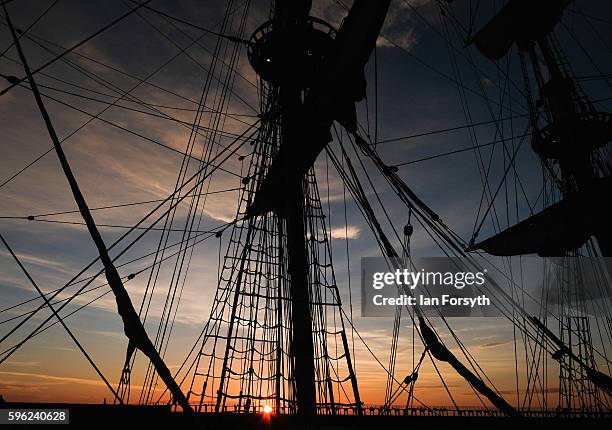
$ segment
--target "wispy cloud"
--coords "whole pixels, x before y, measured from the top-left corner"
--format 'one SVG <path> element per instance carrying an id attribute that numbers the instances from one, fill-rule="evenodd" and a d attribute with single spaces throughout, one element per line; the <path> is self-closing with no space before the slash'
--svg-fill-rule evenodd
<path id="1" fill-rule="evenodd" d="M 377 41 L 377 46 L 382 47 L 399 47 L 408 51 L 412 50 L 419 40 L 420 34 L 424 25 L 420 18 L 416 16 L 414 10 L 418 8 L 421 15 L 426 19 L 431 18 L 431 9 L 426 7 L 434 3 L 432 0 L 398 0 L 391 2 L 388 14 L 380 36 Z"/>
<path id="2" fill-rule="evenodd" d="M 26 378 L 32 378 L 69 384 L 70 383 L 84 385 L 101 386 L 105 386 L 104 381 L 98 380 L 83 378 L 70 377 L 47 374 L 36 373 L 22 372 L 0 371 L 0 375 L 21 377 Z"/>
<path id="3" fill-rule="evenodd" d="M 352 225 L 347 225 L 345 229 L 345 226 L 332 228 L 330 232 L 331 239 L 358 239 L 360 235 L 361 230 L 358 226 Z"/>

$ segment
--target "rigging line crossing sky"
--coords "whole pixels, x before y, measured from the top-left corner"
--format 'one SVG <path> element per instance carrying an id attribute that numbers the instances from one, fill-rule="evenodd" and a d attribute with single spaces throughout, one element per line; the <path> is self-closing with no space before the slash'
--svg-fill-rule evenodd
<path id="1" fill-rule="evenodd" d="M 190 238 L 180 240 L 164 247 L 164 250 L 168 250 L 184 243 L 194 241 L 193 243 L 186 245 L 186 248 L 191 248 L 205 241 L 214 236 L 218 238 L 234 221 L 223 224 L 210 231 L 198 233 Z M 166 256 L 161 260 L 138 270 L 138 271 L 129 274 L 124 277 L 126 281 L 130 280 L 139 274 L 177 255 L 180 251 L 175 252 Z M 124 262 L 117 265 L 117 267 L 124 267 L 149 257 L 154 256 L 156 252 L 152 251 Z M 39 299 L 39 297 L 35 297 L 2 309 L 0 309 L 0 313 L 8 311 L 24 305 L 31 302 Z M 73 282 L 66 286 L 73 286 L 83 282 L 95 280 L 99 274 L 87 277 Z M 10 321 L 24 317 L 36 311 L 28 311 L 14 317 L 0 321 L 0 325 Z M 105 283 L 89 289 L 85 289 L 75 296 L 83 295 L 108 285 Z M 44 296 L 49 296 L 61 290 L 64 287 L 48 291 Z M 70 298 L 61 298 L 52 304 L 62 303 Z M 200 236 L 207 236 L 203 238 Z"/>
<path id="2" fill-rule="evenodd" d="M 32 71 L 33 76 L 37 73 L 55 62 L 74 50 L 83 45 L 133 13 L 153 0 L 146 0 L 145 2 L 130 10 L 97 31 L 88 37 L 72 46 L 60 54 Z M 5 94 L 27 78 L 24 77 L 11 84 L 10 86 L 0 91 L 0 96 Z"/>
<path id="3" fill-rule="evenodd" d="M 7 242 L 2 234 L 0 234 L 0 239 L 3 243 L 25 275 L 44 301 L 46 305 L 51 311 L 53 315 L 57 318 L 57 322 L 59 322 L 84 356 L 91 365 L 107 387 L 118 401 L 123 405 L 123 401 L 111 385 L 98 366 L 93 360 L 62 318 L 58 313 L 31 276 Z"/>
<path id="4" fill-rule="evenodd" d="M 58 2 L 60 0 L 54 0 L 25 30 L 19 32 L 17 40 L 19 40 L 30 31 L 30 29 L 36 25 Z M 13 41 L 0 53 L 0 57 L 5 57 L 6 52 L 7 52 L 14 46 L 14 42 Z"/>
<path id="5" fill-rule="evenodd" d="M 215 166 L 215 168 L 202 177 L 192 188 L 187 191 L 185 195 L 175 200 L 167 210 L 158 217 L 155 221 L 112 259 L 113 263 L 125 253 L 139 240 L 169 212 L 192 193 L 200 183 L 204 181 L 215 171 L 218 166 Z M 125 238 L 137 227 L 154 213 L 168 201 L 185 187 L 203 171 L 208 166 L 205 166 L 193 175 L 178 188 L 173 192 L 161 203 L 144 217 L 129 230 L 111 244 L 108 248 L 108 251 L 112 249 Z M 55 292 L 51 298 L 55 298 L 58 294 L 100 260 L 100 256 L 93 260 L 79 272 L 67 283 Z M 33 314 L 29 315 L 0 339 L 0 343 L 5 340 L 40 310 L 44 306 L 39 306 Z M 15 346 L 11 352 L 0 361 L 0 363 L 4 362 L 20 347 L 28 340 L 28 336 Z M 76 294 L 81 292 L 99 276 L 104 272 L 104 268 L 94 277 L 78 290 Z M 51 319 L 50 316 L 33 331 L 37 331 Z M 76 296 L 74 294 L 70 299 L 57 310 L 60 311 Z M 226 150 L 225 148 L 221 153 L 217 154 L 212 161 L 221 156 Z M 221 161 L 220 165 L 230 157 L 232 153 Z M 244 143 L 243 141 L 234 151 L 240 148 Z M 246 134 L 250 129 L 247 129 L 242 135 Z M 258 130 L 257 129 L 251 134 L 255 134 Z"/>

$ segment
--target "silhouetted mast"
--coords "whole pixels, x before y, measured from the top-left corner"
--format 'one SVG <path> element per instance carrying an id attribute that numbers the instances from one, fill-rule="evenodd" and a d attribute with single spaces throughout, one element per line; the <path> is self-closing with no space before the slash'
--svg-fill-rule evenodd
<path id="1" fill-rule="evenodd" d="M 309 17 L 311 0 L 276 1 L 272 22 L 263 26 L 264 34 L 251 49 L 249 57 L 253 66 L 262 78 L 278 85 L 281 140 L 279 150 L 247 213 L 252 216 L 261 215 L 274 210 L 279 217 L 279 231 L 286 229 L 288 262 L 290 285 L 293 337 L 291 354 L 294 358 L 295 387 L 298 413 L 305 415 L 316 414 L 316 392 L 312 324 L 309 299 L 308 258 L 306 251 L 304 220 L 304 175 L 313 165 L 318 154 L 332 140 L 330 131 L 333 121 L 337 120 L 351 130 L 356 131 L 355 102 L 365 97 L 365 81 L 363 69 L 373 49 L 388 8 L 389 1 L 376 2 L 356 1 L 338 34 L 329 27 L 327 34 L 314 28 L 313 24 L 326 25 L 322 21 Z M 344 341 L 356 403 L 360 412 L 360 398 L 347 347 Z"/>
<path id="2" fill-rule="evenodd" d="M 519 223 L 479 243 L 474 243 L 475 236 L 468 250 L 481 249 L 492 255 L 511 256 L 536 253 L 541 256 L 567 256 L 581 248 L 591 237 L 595 238 L 604 257 L 612 257 L 612 234 L 610 230 L 611 207 L 608 201 L 612 186 L 610 166 L 602 160 L 599 150 L 612 140 L 612 114 L 597 111 L 571 72 L 553 31 L 571 0 L 545 0 L 534 2 L 523 0 L 511 0 L 498 13 L 471 41 L 489 59 L 496 60 L 507 54 L 514 44 L 518 47 L 529 108 L 533 149 L 555 181 L 563 197 L 560 201 L 531 216 Z M 583 379 L 608 392 L 612 391 L 612 378 L 597 370 L 593 359 L 588 326 L 583 317 L 568 315 L 560 324 L 561 339 L 554 334 L 536 317 L 531 318 L 538 329 L 559 348 L 552 356 L 561 363 L 562 374 L 567 371 L 571 380 L 574 372 L 583 374 Z M 532 95 L 532 75 L 537 86 L 539 98 L 536 102 Z M 577 337 L 578 354 L 572 351 L 571 336 Z M 564 367 L 563 360 L 569 360 L 578 365 L 578 371 L 572 370 L 572 365 Z M 570 337 L 569 345 L 563 340 L 564 334 Z M 555 173 L 554 164 L 559 164 L 559 174 Z"/>
<path id="3" fill-rule="evenodd" d="M 528 98 L 532 131 L 532 147 L 549 171 L 553 172 L 552 163 L 558 163 L 560 168 L 559 186 L 564 199 L 508 229 L 479 243 L 471 243 L 471 249 L 481 249 L 493 255 L 509 256 L 536 253 L 543 256 L 560 256 L 567 252 L 577 250 L 592 236 L 596 238 L 603 256 L 612 256 L 612 236 L 608 225 L 612 215 L 606 197 L 612 190 L 612 180 L 609 169 L 598 157 L 597 151 L 612 139 L 612 117 L 609 113 L 597 112 L 568 69 L 564 67 L 565 62 L 552 31 L 570 1 L 543 0 L 539 1 L 511 0 L 471 41 L 491 60 L 500 59 L 516 42 L 523 64 L 523 71 Z M 529 59 L 540 97 L 536 103 L 531 96 L 530 74 L 525 64 L 525 54 Z M 540 116 L 546 118 L 546 124 L 540 125 Z"/>

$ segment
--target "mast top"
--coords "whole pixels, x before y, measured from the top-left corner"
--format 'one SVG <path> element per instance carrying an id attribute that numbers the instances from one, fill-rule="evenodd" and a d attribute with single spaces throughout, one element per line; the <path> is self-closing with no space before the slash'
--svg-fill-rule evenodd
<path id="1" fill-rule="evenodd" d="M 250 40 L 248 54 L 250 64 L 260 77 L 266 81 L 275 84 L 282 84 L 288 81 L 303 88 L 311 86 L 315 77 L 322 76 L 325 67 L 333 48 L 333 42 L 336 37 L 336 30 L 328 23 L 318 18 L 308 16 L 303 26 L 299 27 L 300 34 L 287 40 L 287 34 L 279 26 L 278 20 L 274 19 L 266 22 L 255 30 Z M 295 52 L 304 52 L 305 55 L 294 55 Z"/>

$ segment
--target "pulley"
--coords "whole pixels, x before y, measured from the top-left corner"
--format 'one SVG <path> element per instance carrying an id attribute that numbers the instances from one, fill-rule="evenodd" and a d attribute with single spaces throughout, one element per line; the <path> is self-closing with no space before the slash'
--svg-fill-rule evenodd
<path id="1" fill-rule="evenodd" d="M 405 236 L 410 237 L 413 233 L 413 226 L 409 223 L 407 223 L 404 227 L 403 231 Z"/>

